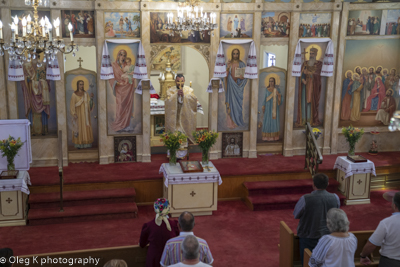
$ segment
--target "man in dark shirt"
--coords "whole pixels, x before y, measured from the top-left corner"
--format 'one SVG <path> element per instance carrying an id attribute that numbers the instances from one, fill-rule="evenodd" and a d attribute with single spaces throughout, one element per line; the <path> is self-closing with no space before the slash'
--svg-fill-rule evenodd
<path id="1" fill-rule="evenodd" d="M 297 203 L 293 214 L 296 219 L 300 219 L 297 229 L 297 234 L 299 237 L 300 245 L 299 243 L 301 262 L 303 265 L 303 259 L 304 249 L 307 248 L 313 250 L 322 236 L 330 233 L 326 224 L 326 215 L 330 208 L 340 208 L 340 202 L 339 198 L 336 194 L 327 192 L 326 189 L 328 187 L 329 181 L 328 176 L 322 173 L 318 173 L 313 176 L 313 192 L 302 196 Z"/>

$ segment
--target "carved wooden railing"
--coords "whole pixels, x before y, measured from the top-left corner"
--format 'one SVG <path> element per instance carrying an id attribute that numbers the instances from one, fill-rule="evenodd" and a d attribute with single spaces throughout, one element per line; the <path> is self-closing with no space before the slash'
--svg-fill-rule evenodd
<path id="1" fill-rule="evenodd" d="M 62 132 L 63 131 L 59 130 L 58 139 L 58 169 L 60 181 L 60 212 L 61 212 L 65 211 L 63 209 L 63 159 L 62 140 Z"/>
<path id="2" fill-rule="evenodd" d="M 305 163 L 305 169 L 309 170 L 312 176 L 317 173 L 318 173 L 318 168 L 319 164 L 322 164 L 323 160 L 323 158 L 316 140 L 311 126 L 307 121 L 306 130 L 306 142 Z"/>

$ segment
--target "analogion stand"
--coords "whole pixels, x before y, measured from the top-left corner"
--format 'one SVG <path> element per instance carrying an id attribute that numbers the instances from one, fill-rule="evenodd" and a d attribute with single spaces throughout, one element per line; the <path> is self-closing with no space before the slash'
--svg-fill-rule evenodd
<path id="1" fill-rule="evenodd" d="M 334 169 L 337 169 L 336 179 L 339 183 L 339 190 L 346 196 L 345 205 L 366 204 L 370 204 L 370 193 L 371 173 L 376 176 L 374 163 L 369 160 L 367 162 L 355 163 L 349 160 L 345 157 L 338 157 L 335 162 Z"/>
<path id="2" fill-rule="evenodd" d="M 218 187 L 222 182 L 219 172 L 211 162 L 209 162 L 210 171 L 204 169 L 204 172 L 197 172 L 185 173 L 183 172 L 179 163 L 174 166 L 170 166 L 168 162 L 161 165 L 159 172 L 163 174 L 163 197 L 168 199 L 170 203 L 170 212 L 172 217 L 178 217 L 182 212 L 187 211 L 192 212 L 195 216 L 212 215 L 212 211 L 217 210 Z"/>

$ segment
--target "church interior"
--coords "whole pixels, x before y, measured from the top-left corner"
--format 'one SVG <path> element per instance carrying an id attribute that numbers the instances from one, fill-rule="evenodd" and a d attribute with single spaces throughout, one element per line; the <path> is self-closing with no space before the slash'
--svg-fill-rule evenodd
<path id="1" fill-rule="evenodd" d="M 340 207 L 348 216 L 350 231 L 359 239 L 353 262 L 360 267 L 360 253 L 381 220 L 392 214 L 392 208 L 384 195 L 400 191 L 400 2 L 391 0 L 113 0 L 2 0 L 0 6 L 0 222 L 1 248 L 11 248 L 18 259 L 13 266 L 81 266 L 102 266 L 112 259 L 122 259 L 130 266 L 148 266 L 150 246 L 139 246 L 143 224 L 156 218 L 153 202 L 162 197 L 169 200 L 169 219 L 176 220 L 186 210 L 195 216 L 194 233 L 207 241 L 214 259 L 213 266 L 302 266 L 303 251 L 299 252 L 298 220 L 292 214 L 301 196 L 313 192 L 313 176 L 322 172 L 330 179 L 326 191 L 337 195 Z M 378 246 L 374 251 L 371 266 L 379 266 L 381 256 Z M 61 258 L 98 259 L 98 262 L 62 262 Z M 45 262 L 34 262 L 36 255 Z"/>

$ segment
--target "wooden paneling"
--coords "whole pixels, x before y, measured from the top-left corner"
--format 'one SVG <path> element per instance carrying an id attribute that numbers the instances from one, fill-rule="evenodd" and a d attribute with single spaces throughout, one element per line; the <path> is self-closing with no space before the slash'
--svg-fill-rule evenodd
<path id="1" fill-rule="evenodd" d="M 118 182 L 100 183 L 72 184 L 64 184 L 64 191 L 71 191 L 97 190 L 104 189 L 130 188 L 133 187 L 136 191 L 136 201 L 138 205 L 148 204 L 152 203 L 158 198 L 163 196 L 163 182 L 161 178 L 156 180 L 145 180 Z M 237 176 L 222 176 L 223 183 L 218 186 L 218 199 L 223 200 L 244 199 L 246 195 L 246 192 L 242 182 L 265 181 L 288 180 L 307 179 L 311 179 L 311 176 L 309 172 L 301 172 L 297 173 L 289 173 L 267 174 L 259 175 Z M 381 178 L 390 174 L 392 185 L 399 183 L 395 180 L 395 176 L 400 178 L 400 166 L 385 166 L 376 168 L 377 177 Z M 52 186 L 31 186 L 30 189 L 31 193 L 59 192 L 59 187 L 57 184 Z M 330 177 L 336 177 L 336 170 L 322 171 Z M 389 183 L 385 180 L 387 185 Z"/>

